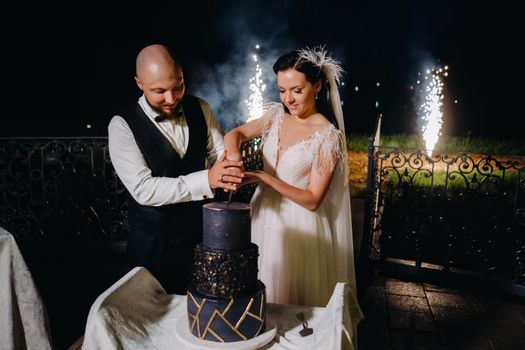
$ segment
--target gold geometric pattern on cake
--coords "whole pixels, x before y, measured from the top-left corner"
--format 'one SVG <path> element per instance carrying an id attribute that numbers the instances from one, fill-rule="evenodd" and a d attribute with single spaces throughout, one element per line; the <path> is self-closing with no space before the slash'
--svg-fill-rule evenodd
<path id="1" fill-rule="evenodd" d="M 197 331 L 199 339 L 204 339 L 208 332 L 214 336 L 219 342 L 226 342 L 212 329 L 211 324 L 216 317 L 220 318 L 231 330 L 244 340 L 249 338 L 239 330 L 247 316 L 261 322 L 256 334 L 259 334 L 264 322 L 263 315 L 264 293 L 260 295 L 260 306 L 257 315 L 249 311 L 254 302 L 253 298 L 250 299 L 242 315 L 234 326 L 226 317 L 231 307 L 234 303 L 233 297 L 222 312 L 219 312 L 216 308 L 213 312 L 212 315 L 208 321 L 204 331 L 202 334 L 200 333 L 199 320 L 198 316 L 206 303 L 205 297 L 200 304 L 196 301 L 191 292 L 188 291 L 188 295 L 197 308 L 196 315 L 188 314 L 193 320 L 189 331 L 193 333 L 194 327 L 197 326 Z"/>
<path id="2" fill-rule="evenodd" d="M 193 318 L 193 320 L 192 324 L 190 328 L 190 330 L 192 333 L 195 326 L 196 325 L 197 326 L 197 330 L 199 338 L 200 338 L 200 332 L 199 315 L 203 305 L 205 304 L 206 300 L 205 298 L 203 299 L 201 304 L 198 304 L 191 293 L 188 293 L 191 298 L 192 301 L 198 309 L 196 315 L 192 315 L 188 312 L 189 316 Z"/>

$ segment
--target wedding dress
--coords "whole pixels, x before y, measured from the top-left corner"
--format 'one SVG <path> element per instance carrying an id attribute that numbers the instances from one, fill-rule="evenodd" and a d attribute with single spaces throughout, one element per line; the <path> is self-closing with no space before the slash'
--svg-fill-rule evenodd
<path id="1" fill-rule="evenodd" d="M 346 171 L 346 152 L 343 148 L 342 133 L 332 124 L 321 129 L 285 149 L 279 148 L 279 132 L 284 118 L 290 118 L 285 114 L 281 104 L 271 104 L 266 106 L 263 122 L 262 147 L 264 170 L 291 185 L 304 189 L 308 187 L 312 167 L 331 166 L 334 172 L 329 190 L 319 208 L 313 212 L 284 197 L 272 188 L 263 183 L 259 184 L 252 199 L 252 241 L 259 246 L 259 279 L 266 285 L 267 301 L 275 303 L 314 306 L 325 306 L 329 299 L 337 282 L 350 282 L 351 289 L 355 291 L 352 238 L 348 184 Z"/>

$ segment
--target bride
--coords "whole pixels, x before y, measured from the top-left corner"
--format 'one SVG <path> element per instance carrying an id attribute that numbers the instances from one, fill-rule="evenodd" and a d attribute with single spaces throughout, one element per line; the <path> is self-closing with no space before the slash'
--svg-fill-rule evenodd
<path id="1" fill-rule="evenodd" d="M 275 303 L 325 307 L 337 282 L 349 282 L 355 296 L 355 280 L 349 194 L 347 157 L 343 115 L 337 86 L 342 70 L 338 62 L 328 56 L 323 47 L 293 51 L 278 58 L 273 67 L 276 76 L 281 103 L 267 103 L 262 117 L 233 129 L 225 135 L 225 148 L 229 159 L 242 160 L 239 147 L 242 142 L 257 137 L 261 137 L 264 171 L 245 172 L 245 183 L 260 182 L 252 199 L 252 241 L 259 246 L 259 278 L 266 285 L 267 301 Z"/>

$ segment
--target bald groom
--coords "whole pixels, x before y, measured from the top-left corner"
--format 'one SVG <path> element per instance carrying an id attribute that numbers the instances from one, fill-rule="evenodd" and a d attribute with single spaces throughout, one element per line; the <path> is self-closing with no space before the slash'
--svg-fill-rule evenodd
<path id="1" fill-rule="evenodd" d="M 226 160 L 223 144 L 223 134 L 208 103 L 203 99 L 185 94 L 185 84 L 182 66 L 174 54 L 164 46 L 156 44 L 145 47 L 137 56 L 135 81 L 142 93 L 138 101 L 113 117 L 108 125 L 109 143 L 109 153 L 115 170 L 128 192 L 128 213 L 129 233 L 127 251 L 130 268 L 143 265 L 156 277 L 168 293 L 186 294 L 186 288 L 191 276 L 193 247 L 202 241 L 202 206 L 205 200 L 213 197 L 215 189 L 220 188 L 231 191 L 237 190 L 243 180 L 241 162 Z M 207 164 L 214 164 L 207 169 Z"/>

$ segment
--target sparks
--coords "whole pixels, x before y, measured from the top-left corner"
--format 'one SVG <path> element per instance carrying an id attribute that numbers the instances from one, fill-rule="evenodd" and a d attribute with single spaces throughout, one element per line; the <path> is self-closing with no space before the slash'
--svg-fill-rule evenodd
<path id="1" fill-rule="evenodd" d="M 249 88 L 251 92 L 249 98 L 245 101 L 248 107 L 248 111 L 249 117 L 246 121 L 250 121 L 257 118 L 261 116 L 263 112 L 263 93 L 266 87 L 263 83 L 262 76 L 262 71 L 257 54 L 253 54 L 252 58 L 255 64 L 254 69 L 254 75 L 250 78 L 249 83 Z M 255 47 L 259 50 L 259 44 Z"/>
<path id="2" fill-rule="evenodd" d="M 418 113 L 423 123 L 423 125 L 421 129 L 426 151 L 428 156 L 431 157 L 440 135 L 443 122 L 442 102 L 444 98 L 443 91 L 443 82 L 442 77 L 446 77 L 448 74 L 448 65 L 444 68 L 440 68 L 428 70 L 425 72 L 423 88 L 425 94 L 423 103 L 420 105 Z"/>

